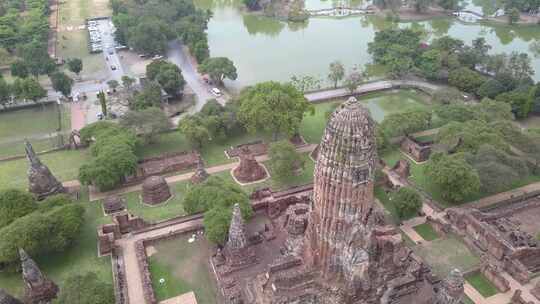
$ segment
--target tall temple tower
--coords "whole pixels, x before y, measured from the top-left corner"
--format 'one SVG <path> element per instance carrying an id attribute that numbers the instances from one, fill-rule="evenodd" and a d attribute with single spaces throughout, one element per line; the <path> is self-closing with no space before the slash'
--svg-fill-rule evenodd
<path id="1" fill-rule="evenodd" d="M 19 253 L 21 261 L 22 274 L 25 285 L 25 303 L 32 304 L 50 304 L 54 298 L 55 299 L 59 290 L 57 285 L 52 281 L 44 276 L 36 264 L 23 249 L 19 249 Z"/>
<path id="2" fill-rule="evenodd" d="M 374 123 L 368 110 L 361 105 L 355 98 L 351 97 L 336 110 L 330 118 L 322 139 L 314 174 L 314 186 L 313 209 L 310 215 L 308 232 L 309 244 L 307 252 L 314 266 L 319 267 L 324 278 L 342 277 L 344 266 L 352 261 L 345 261 L 346 258 L 358 261 L 367 259 L 367 252 L 363 251 L 351 252 L 343 252 L 347 247 L 354 226 L 360 223 L 366 224 L 372 212 L 374 202 L 373 193 L 374 175 L 377 157 L 374 130 Z M 370 241 L 365 238 L 364 242 Z"/>
<path id="3" fill-rule="evenodd" d="M 463 297 L 464 291 L 464 279 L 462 273 L 457 269 L 453 269 L 450 273 L 446 279 L 442 282 L 442 286 L 437 295 L 435 304 L 460 304 Z"/>

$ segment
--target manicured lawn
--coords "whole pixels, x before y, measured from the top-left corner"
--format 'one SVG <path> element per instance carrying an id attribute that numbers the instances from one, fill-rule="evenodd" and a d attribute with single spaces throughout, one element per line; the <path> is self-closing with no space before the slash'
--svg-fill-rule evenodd
<path id="1" fill-rule="evenodd" d="M 229 137 L 224 142 L 212 142 L 205 145 L 201 150 L 202 156 L 207 166 L 212 166 L 232 162 L 235 160 L 228 159 L 225 154 L 225 150 L 235 145 L 248 143 L 258 140 L 263 140 L 270 143 L 271 137 L 269 134 L 252 134 L 244 133 Z M 148 157 L 160 155 L 166 153 L 185 151 L 193 149 L 185 137 L 180 131 L 175 131 L 173 132 L 165 133 L 160 135 L 154 144 L 143 147 L 139 154 L 142 157 Z"/>
<path id="2" fill-rule="evenodd" d="M 417 245 L 412 248 L 425 262 L 431 266 L 435 274 L 442 278 L 446 277 L 452 269 L 457 268 L 464 272 L 479 264 L 480 260 L 473 254 L 457 236 L 449 235 L 449 237 L 437 239 L 431 242 Z"/>
<path id="3" fill-rule="evenodd" d="M 313 182 L 313 175 L 315 163 L 309 158 L 308 154 L 302 154 L 302 156 L 306 161 L 304 169 L 300 175 L 289 178 L 285 180 L 280 180 L 275 177 L 272 173 L 271 169 L 267 162 L 263 163 L 267 166 L 266 167 L 270 172 L 270 179 L 263 182 L 246 185 L 241 187 L 249 196 L 254 190 L 266 187 L 270 187 L 273 191 L 283 190 L 294 186 L 298 186 L 307 184 Z M 230 171 L 226 171 L 215 174 L 219 176 L 234 183 L 236 183 L 233 179 Z"/>
<path id="4" fill-rule="evenodd" d="M 79 167 L 89 159 L 89 150 L 67 150 L 50 153 L 40 156 L 42 163 L 46 164 L 54 175 L 61 181 L 67 181 L 77 179 L 78 175 Z M 28 163 L 25 158 L 15 160 L 0 162 L 0 189 L 11 188 L 11 187 L 25 189 L 27 188 L 27 175 Z"/>
<path id="5" fill-rule="evenodd" d="M 153 222 L 168 219 L 185 214 L 182 203 L 186 192 L 189 185 L 189 181 L 178 182 L 170 185 L 173 196 L 167 203 L 153 206 L 142 204 L 140 198 L 141 192 L 139 191 L 133 192 L 123 195 L 126 201 L 127 209 L 133 214 L 142 217 L 144 220 Z"/>
<path id="6" fill-rule="evenodd" d="M 326 116 L 327 111 L 334 109 L 337 104 L 341 103 L 341 101 L 333 101 L 314 105 L 315 111 L 314 115 L 305 115 L 300 128 L 300 132 L 303 136 L 304 140 L 310 143 L 317 144 L 319 143 L 322 137 L 324 130 L 327 121 Z"/>
<path id="7" fill-rule="evenodd" d="M 98 225 L 111 222 L 109 218 L 103 216 L 100 205 L 95 203 L 89 203 L 87 199 L 87 195 L 83 195 L 84 199 L 77 203 L 84 205 L 86 210 L 85 215 L 85 220 L 79 240 L 69 248 L 66 252 L 38 257 L 34 257 L 42 272 L 58 284 L 61 289 L 66 277 L 72 273 L 77 273 L 94 272 L 103 280 L 109 284 L 112 284 L 111 262 L 109 257 L 97 258 L 97 238 L 96 229 Z M 23 291 L 23 283 L 20 273 L 12 273 L 0 272 L 0 286 L 15 295 L 21 296 Z"/>
<path id="8" fill-rule="evenodd" d="M 76 30 L 69 32 L 61 32 L 58 37 L 59 40 L 57 52 L 59 57 L 66 59 L 73 58 L 80 58 L 83 62 L 83 69 L 81 73 L 83 79 L 88 79 L 83 75 L 92 75 L 104 71 L 107 67 L 105 60 L 102 54 L 90 54 L 88 47 L 88 34 L 86 30 Z M 68 72 L 73 79 L 75 75 Z M 64 67 L 67 72 L 67 66 L 64 66 Z"/>
<path id="9" fill-rule="evenodd" d="M 401 152 L 397 146 L 385 152 L 380 156 L 386 163 L 389 167 L 393 167 L 399 159 L 407 159 L 410 164 L 410 169 L 411 175 L 408 180 L 426 192 L 443 208 L 448 208 L 461 204 L 459 203 L 452 203 L 443 198 L 441 191 L 437 186 L 432 183 L 430 178 L 425 174 L 424 169 L 427 163 L 418 164 L 412 161 Z M 536 175 L 531 175 L 523 179 L 514 182 L 509 189 L 503 190 L 505 191 L 523 186 L 540 181 L 540 176 Z M 479 192 L 468 197 L 461 203 L 465 203 L 477 200 L 486 196 L 493 195 L 492 193 Z"/>
<path id="10" fill-rule="evenodd" d="M 151 274 L 153 286 L 158 302 L 193 290 L 199 304 L 213 304 L 217 303 L 216 295 L 218 291 L 215 285 L 213 275 L 208 261 L 211 253 L 211 246 L 203 237 L 198 237 L 196 241 L 189 244 L 187 240 L 192 234 L 188 234 L 184 236 L 170 240 L 158 242 L 154 247 L 158 251 L 149 258 L 149 266 Z M 164 283 L 159 283 L 160 279 L 165 279 Z"/>
<path id="11" fill-rule="evenodd" d="M 498 291 L 494 285 L 482 274 L 480 272 L 476 272 L 470 275 L 469 275 L 465 278 L 467 282 L 471 284 L 484 298 L 487 298 L 494 295 L 498 293 Z"/>
<path id="12" fill-rule="evenodd" d="M 439 238 L 439 236 L 433 228 L 429 223 L 425 223 L 418 225 L 413 227 L 413 228 L 424 240 L 428 241 L 432 241 Z"/>
<path id="13" fill-rule="evenodd" d="M 0 112 L 0 142 L 4 142 L 10 139 L 28 137 L 34 135 L 46 135 L 56 131 L 58 127 L 58 110 L 56 104 L 49 104 L 44 107 L 39 106 L 12 111 Z"/>

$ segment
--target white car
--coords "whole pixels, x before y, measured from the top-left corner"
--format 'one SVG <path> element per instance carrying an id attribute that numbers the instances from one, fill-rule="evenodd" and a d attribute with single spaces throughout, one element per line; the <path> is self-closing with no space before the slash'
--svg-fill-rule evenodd
<path id="1" fill-rule="evenodd" d="M 213 88 L 212 87 L 211 92 L 214 96 L 218 97 L 222 96 L 222 92 L 217 88 Z"/>

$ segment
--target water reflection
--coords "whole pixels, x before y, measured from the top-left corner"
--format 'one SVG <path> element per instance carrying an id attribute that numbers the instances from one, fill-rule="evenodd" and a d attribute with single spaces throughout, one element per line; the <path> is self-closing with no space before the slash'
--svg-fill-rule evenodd
<path id="1" fill-rule="evenodd" d="M 262 81 L 270 80 L 287 81 L 293 75 L 308 75 L 326 79 L 328 67 L 331 61 L 340 60 L 349 69 L 355 65 L 365 65 L 371 61 L 367 48 L 368 43 L 373 40 L 375 32 L 393 27 L 411 27 L 426 32 L 425 40 L 429 40 L 445 35 L 449 35 L 463 40 L 467 43 L 478 37 L 484 37 L 489 44 L 493 46 L 491 53 L 518 51 L 530 53 L 536 73 L 535 78 L 540 81 L 540 58 L 535 58 L 529 48 L 532 43 L 540 39 L 540 31 L 538 26 L 517 26 L 477 24 L 465 24 L 450 18 L 438 18 L 430 21 L 394 23 L 380 17 L 368 16 L 338 18 L 312 18 L 306 23 L 290 24 L 270 18 L 245 12 L 240 0 L 196 0 L 199 7 L 212 9 L 214 15 L 209 23 L 208 34 L 211 56 L 225 56 L 231 58 L 237 67 L 239 79 L 229 84 L 236 89 Z M 307 0 L 324 4 L 334 3 L 331 0 Z"/>

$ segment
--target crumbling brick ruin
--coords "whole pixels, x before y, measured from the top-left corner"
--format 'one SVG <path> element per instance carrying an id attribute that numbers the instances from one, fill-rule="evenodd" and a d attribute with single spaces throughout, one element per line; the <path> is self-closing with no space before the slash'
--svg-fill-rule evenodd
<path id="1" fill-rule="evenodd" d="M 194 173 L 190 178 L 190 182 L 193 184 L 199 184 L 203 182 L 210 176 L 206 170 L 205 171 L 203 160 L 202 162 L 202 158 L 198 163 L 196 171 Z"/>
<path id="2" fill-rule="evenodd" d="M 268 219 L 262 234 L 262 240 L 241 243 L 254 249 L 261 262 L 217 277 L 220 289 L 228 303 L 263 304 L 371 304 L 379 303 L 392 304 L 408 303 L 423 304 L 458 304 L 463 293 L 463 279 L 458 272 L 454 272 L 442 283 L 432 275 L 430 269 L 409 249 L 404 246 L 398 228 L 385 224 L 382 212 L 375 203 L 373 193 L 375 167 L 377 159 L 374 132 L 374 124 L 368 111 L 355 99 L 351 98 L 334 112 L 326 128 L 319 151 L 315 174 L 313 197 L 266 202 Z M 273 194 L 269 189 L 263 189 L 252 194 L 252 199 L 263 202 Z M 212 263 L 227 263 L 227 254 L 219 250 Z M 236 245 L 237 237 L 233 235 L 229 241 Z"/>
<path id="3" fill-rule="evenodd" d="M 254 156 L 249 149 L 244 147 L 240 151 L 239 155 L 240 161 L 239 165 L 233 169 L 232 173 L 236 180 L 242 183 L 248 183 L 258 181 L 263 179 L 268 176 L 266 169 L 262 165 L 258 163 Z"/>
<path id="4" fill-rule="evenodd" d="M 43 164 L 33 149 L 32 145 L 27 141 L 25 141 L 25 152 L 30 166 L 27 173 L 29 184 L 29 192 L 35 196 L 37 200 L 42 200 L 49 196 L 61 193 L 66 193 L 67 191 L 51 172 L 47 166 Z"/>
<path id="5" fill-rule="evenodd" d="M 467 244 L 481 254 L 486 254 L 491 263 L 498 265 L 506 271 L 516 280 L 522 284 L 528 283 L 533 275 L 540 271 L 540 246 L 534 237 L 522 228 L 513 215 L 540 207 L 540 199 L 534 197 L 529 199 L 506 205 L 501 205 L 496 208 L 491 208 L 489 212 L 485 212 L 472 208 L 452 208 L 447 211 L 447 217 Z"/>
<path id="6" fill-rule="evenodd" d="M 150 176 L 143 181 L 142 188 L 142 195 L 141 193 L 143 203 L 151 205 L 156 205 L 164 202 L 168 200 L 172 195 L 169 186 L 166 181 L 164 177 L 160 176 Z"/>
<path id="7" fill-rule="evenodd" d="M 157 175 L 163 175 L 168 173 L 175 172 L 196 168 L 197 164 L 199 164 L 201 160 L 200 154 L 195 151 L 187 151 L 185 152 L 181 152 L 165 154 L 157 157 L 146 158 L 138 162 L 136 173 L 132 176 L 127 177 L 125 183 L 130 184 L 138 183 L 150 176 Z"/>
<path id="8" fill-rule="evenodd" d="M 401 142 L 400 146 L 402 151 L 406 153 L 416 161 L 419 162 L 423 162 L 428 160 L 431 152 L 431 148 L 434 142 L 421 142 L 410 136 L 405 136 Z"/>
<path id="9" fill-rule="evenodd" d="M 37 265 L 28 255 L 23 249 L 19 249 L 19 253 L 21 261 L 22 274 L 25 287 L 24 302 L 28 304 L 48 304 L 52 302 L 52 300 L 56 298 L 59 290 L 58 286 L 51 280 L 44 276 Z"/>

